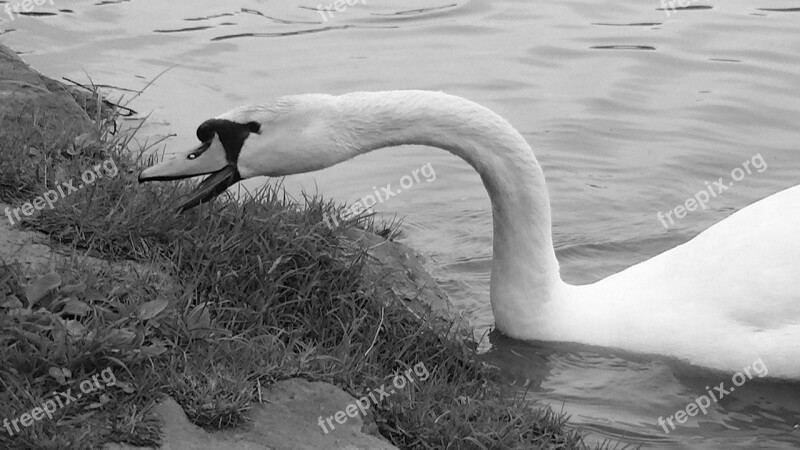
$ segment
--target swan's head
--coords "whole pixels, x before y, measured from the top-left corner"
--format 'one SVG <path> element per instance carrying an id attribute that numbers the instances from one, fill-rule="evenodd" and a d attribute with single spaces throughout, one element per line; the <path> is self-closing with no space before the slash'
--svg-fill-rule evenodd
<path id="1" fill-rule="evenodd" d="M 201 144 L 168 160 L 143 170 L 139 176 L 139 182 L 175 180 L 204 175 L 211 175 L 198 185 L 195 191 L 179 208 L 181 212 L 212 199 L 240 180 L 258 176 L 282 176 L 318 170 L 340 162 L 348 157 L 341 139 L 337 137 L 336 110 L 331 97 L 326 95 L 305 95 L 282 98 L 269 105 L 241 107 L 204 122 L 197 128 L 197 136 Z"/>

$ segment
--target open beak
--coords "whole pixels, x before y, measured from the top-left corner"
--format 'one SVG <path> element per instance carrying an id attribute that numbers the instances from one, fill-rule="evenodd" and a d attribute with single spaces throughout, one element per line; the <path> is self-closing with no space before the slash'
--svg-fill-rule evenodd
<path id="1" fill-rule="evenodd" d="M 240 176 L 236 168 L 231 165 L 226 165 L 220 170 L 212 174 L 200 183 L 190 197 L 181 204 L 178 208 L 178 212 L 181 213 L 198 205 L 209 201 L 225 191 L 229 187 L 241 180 Z"/>
<path id="2" fill-rule="evenodd" d="M 179 180 L 196 176 L 210 174 L 178 208 L 179 213 L 209 201 L 223 192 L 229 187 L 241 180 L 240 175 L 235 165 L 226 160 L 224 150 L 214 147 L 221 146 L 216 139 L 206 143 L 186 154 L 180 155 L 175 158 L 165 161 L 143 170 L 138 177 L 138 182 Z"/>

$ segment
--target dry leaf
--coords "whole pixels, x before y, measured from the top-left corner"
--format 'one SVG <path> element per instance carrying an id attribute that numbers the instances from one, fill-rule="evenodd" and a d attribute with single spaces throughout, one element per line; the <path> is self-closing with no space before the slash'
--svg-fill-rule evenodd
<path id="1" fill-rule="evenodd" d="M 148 302 L 142 305 L 139 311 L 139 316 L 141 320 L 147 320 L 151 319 L 156 316 L 164 310 L 168 305 L 168 301 L 164 299 L 154 300 L 155 301 Z"/>
<path id="2" fill-rule="evenodd" d="M 16 296 L 12 295 L 6 298 L 1 304 L 0 302 L 0 307 L 5 308 L 11 309 L 24 308 L 22 303 Z"/>
<path id="3" fill-rule="evenodd" d="M 49 293 L 61 285 L 61 278 L 59 274 L 54 272 L 50 272 L 32 283 L 26 290 L 26 295 L 28 302 L 28 308 L 31 308 Z"/>
<path id="4" fill-rule="evenodd" d="M 85 303 L 75 299 L 70 299 L 65 303 L 63 308 L 61 312 L 62 316 L 64 314 L 81 317 L 86 315 L 93 310 L 91 307 Z"/>

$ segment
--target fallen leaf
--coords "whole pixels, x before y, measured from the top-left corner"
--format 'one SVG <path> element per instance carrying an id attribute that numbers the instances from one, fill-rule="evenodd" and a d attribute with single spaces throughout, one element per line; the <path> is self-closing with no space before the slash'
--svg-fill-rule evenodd
<path id="1" fill-rule="evenodd" d="M 158 356 L 162 354 L 166 351 L 165 347 L 157 345 L 153 345 L 149 346 L 145 346 L 140 349 L 145 356 L 152 357 Z"/>
<path id="2" fill-rule="evenodd" d="M 60 293 L 67 296 L 78 294 L 82 294 L 86 291 L 87 285 L 83 283 L 76 283 L 78 284 L 66 285 L 60 289 Z"/>
<path id="3" fill-rule="evenodd" d="M 86 327 L 79 322 L 74 320 L 68 320 L 64 322 L 64 326 L 69 334 L 74 337 L 79 337 L 83 336 L 86 332 Z"/>
<path id="4" fill-rule="evenodd" d="M 130 344 L 133 339 L 136 338 L 136 334 L 132 331 L 124 329 L 115 329 L 110 332 L 106 335 L 104 340 L 111 345 L 116 346 Z"/>
<path id="5" fill-rule="evenodd" d="M 151 319 L 156 316 L 164 310 L 168 305 L 168 301 L 164 299 L 154 300 L 155 301 L 148 302 L 142 305 L 139 311 L 139 318 L 142 320 L 147 320 Z"/>
<path id="6" fill-rule="evenodd" d="M 188 330 L 190 331 L 198 329 L 209 328 L 210 326 L 210 316 L 206 307 L 206 303 L 201 303 L 203 304 L 198 305 L 187 315 L 186 320 Z"/>
<path id="7" fill-rule="evenodd" d="M 16 296 L 12 295 L 5 299 L 1 304 L 0 302 L 0 307 L 9 309 L 24 308 L 22 303 Z"/>
<path id="8" fill-rule="evenodd" d="M 26 290 L 26 295 L 28 302 L 28 308 L 31 308 L 49 293 L 61 285 L 62 280 L 59 274 L 54 272 L 50 272 L 32 283 Z"/>
<path id="9" fill-rule="evenodd" d="M 60 385 L 66 384 L 68 380 L 72 375 L 70 370 L 66 368 L 50 367 L 48 371 L 49 375 L 55 379 Z"/>
<path id="10" fill-rule="evenodd" d="M 68 315 L 77 316 L 81 317 L 86 315 L 93 310 L 91 307 L 85 303 L 75 299 L 71 299 L 65 303 L 63 308 L 61 312 L 62 315 L 66 314 Z"/>
<path id="11" fill-rule="evenodd" d="M 118 381 L 113 385 L 119 388 L 124 392 L 128 394 L 132 394 L 136 393 L 136 390 L 130 383 Z"/>

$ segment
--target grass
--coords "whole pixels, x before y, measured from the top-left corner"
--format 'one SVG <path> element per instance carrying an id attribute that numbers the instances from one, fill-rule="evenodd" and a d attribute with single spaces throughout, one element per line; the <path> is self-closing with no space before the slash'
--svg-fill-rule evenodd
<path id="1" fill-rule="evenodd" d="M 189 191 L 184 183 L 137 184 L 135 178 L 143 162 L 135 156 L 149 144 L 136 142 L 135 130 L 112 134 L 116 128 L 98 114 L 96 143 L 89 139 L 67 153 L 57 124 L 23 123 L 37 114 L 34 108 L 0 126 L 0 200 L 18 206 L 103 161 L 114 160 L 118 175 L 105 177 L 23 220 L 20 226 L 47 234 L 54 246 L 70 250 L 74 257 L 38 274 L 35 280 L 11 264 L 0 268 L 0 417 L 14 418 L 79 382 L 110 368 L 118 382 L 71 404 L 11 437 L 0 427 L 0 448 L 97 448 L 105 441 L 155 445 L 159 443 L 158 426 L 146 413 L 164 393 L 174 397 L 194 423 L 212 431 L 244 424 L 247 410 L 258 402 L 258 389 L 290 376 L 331 382 L 357 397 L 393 379 L 394 374 L 422 362 L 431 376 L 372 407 L 380 434 L 402 449 L 584 448 L 581 435 L 565 426 L 566 418 L 548 409 L 536 409 L 502 387 L 498 372 L 480 361 L 474 340 L 455 331 L 454 325 L 429 313 L 419 316 L 387 290 L 363 277 L 365 255 L 341 235 L 346 227 L 380 228 L 366 220 L 350 221 L 330 231 L 321 218 L 340 207 L 315 196 L 295 202 L 274 186 L 241 203 L 219 200 L 178 216 L 174 211 L 180 197 Z M 138 265 L 98 264 L 82 254 L 113 262 L 133 261 Z M 61 144 L 52 144 L 44 130 L 59 137 Z"/>

